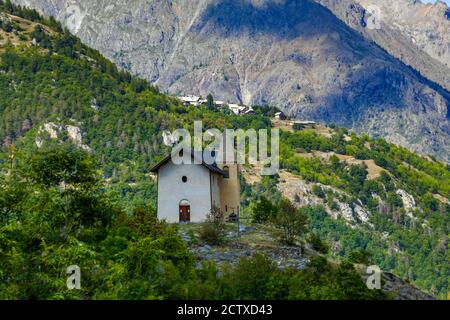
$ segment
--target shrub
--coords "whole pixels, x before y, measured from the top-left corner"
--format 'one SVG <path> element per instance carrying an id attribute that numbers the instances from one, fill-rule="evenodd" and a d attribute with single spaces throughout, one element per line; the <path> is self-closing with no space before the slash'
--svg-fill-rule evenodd
<path id="1" fill-rule="evenodd" d="M 314 185 L 312 189 L 313 193 L 317 196 L 322 199 L 325 199 L 326 197 L 326 195 L 324 191 L 321 186 L 315 185 Z"/>
<path id="2" fill-rule="evenodd" d="M 274 262 L 266 256 L 261 254 L 256 254 L 251 257 L 240 259 L 239 263 L 232 271 L 231 277 L 232 286 L 236 288 L 237 297 L 240 299 L 255 299 L 259 300 L 270 299 L 279 292 L 279 285 L 281 281 L 281 273 Z"/>
<path id="3" fill-rule="evenodd" d="M 330 209 L 334 211 L 336 211 L 340 210 L 339 204 L 335 201 L 332 201 L 331 206 L 330 204 Z"/>
<path id="4" fill-rule="evenodd" d="M 166 224 L 158 220 L 156 211 L 151 207 L 139 207 L 134 209 L 133 214 L 130 218 L 129 224 L 132 229 L 136 231 L 138 235 L 146 237 L 150 236 L 155 239 L 163 235 L 165 230 Z"/>
<path id="5" fill-rule="evenodd" d="M 218 208 L 214 207 L 207 215 L 206 220 L 203 225 L 200 231 L 200 238 L 204 241 L 210 244 L 215 245 L 220 244 L 223 240 L 225 233 L 225 221 L 223 212 Z"/>
<path id="6" fill-rule="evenodd" d="M 306 129 L 304 128 L 306 127 L 302 124 L 296 123 L 293 125 L 293 130 L 298 131 Z"/>
<path id="7" fill-rule="evenodd" d="M 324 241 L 321 238 L 317 233 L 313 232 L 308 235 L 307 241 L 312 247 L 312 249 L 320 253 L 324 254 L 328 253 L 329 249 L 329 245 Z"/>
<path id="8" fill-rule="evenodd" d="M 276 217 L 277 213 L 278 210 L 276 206 L 266 198 L 263 195 L 261 198 L 256 204 L 253 208 L 253 222 L 258 223 L 265 223 L 272 220 Z"/>
<path id="9" fill-rule="evenodd" d="M 298 237 L 299 236 L 306 231 L 307 221 L 307 217 L 302 211 L 298 209 L 286 198 L 283 198 L 280 200 L 278 213 L 275 219 L 275 224 L 283 230 L 281 237 L 281 242 L 288 245 L 294 245 Z"/>
<path id="10" fill-rule="evenodd" d="M 351 251 L 348 258 L 350 262 L 355 263 L 369 265 L 371 262 L 371 254 L 367 251 L 364 249 L 359 249 L 357 250 Z"/>

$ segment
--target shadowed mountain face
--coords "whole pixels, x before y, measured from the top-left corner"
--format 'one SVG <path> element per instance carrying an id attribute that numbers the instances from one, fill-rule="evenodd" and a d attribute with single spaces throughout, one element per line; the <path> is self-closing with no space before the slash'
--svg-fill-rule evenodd
<path id="1" fill-rule="evenodd" d="M 370 15 L 367 10 L 375 4 L 372 0 L 317 0 L 328 8 L 349 26 L 362 34 L 368 39 L 375 42 L 395 57 L 414 68 L 431 80 L 438 83 L 448 90 L 450 89 L 450 32 L 450 21 L 446 13 L 450 10 L 444 3 L 438 2 L 434 5 L 430 4 L 425 4 L 419 1 L 399 0 L 379 0 L 375 2 L 379 13 L 378 19 L 382 28 L 368 28 L 365 23 Z"/>
<path id="2" fill-rule="evenodd" d="M 201 14 L 191 31 L 199 34 L 203 30 L 208 31 L 212 31 L 211 34 L 225 38 L 238 37 L 248 35 L 255 37 L 261 36 L 272 37 L 279 41 L 296 39 L 300 37 L 309 38 L 323 34 L 332 26 L 336 19 L 328 12 L 324 10 L 317 10 L 319 5 L 305 1 L 260 1 L 259 4 L 255 1 L 247 1 L 222 1 L 214 2 L 207 6 L 205 11 Z M 313 19 L 318 19 L 323 24 L 312 25 L 309 23 Z"/>
<path id="3" fill-rule="evenodd" d="M 61 0 L 17 0 L 13 2 L 31 6 L 58 18 L 87 43 L 96 48 L 123 67 L 150 80 L 161 88 L 175 94 L 213 94 L 216 99 L 247 104 L 274 105 L 299 118 L 334 123 L 376 136 L 381 136 L 419 152 L 432 154 L 449 162 L 450 111 L 450 94 L 446 90 L 445 69 L 437 67 L 428 55 L 422 57 L 425 62 L 430 62 L 430 75 L 434 69 L 444 71 L 435 77 L 425 75 L 437 83 L 431 82 L 374 43 L 362 32 L 339 19 L 325 7 L 314 1 L 302 0 L 162 0 L 107 1 L 95 0 L 87 3 Z M 364 29 L 364 10 L 361 15 L 354 15 Z"/>

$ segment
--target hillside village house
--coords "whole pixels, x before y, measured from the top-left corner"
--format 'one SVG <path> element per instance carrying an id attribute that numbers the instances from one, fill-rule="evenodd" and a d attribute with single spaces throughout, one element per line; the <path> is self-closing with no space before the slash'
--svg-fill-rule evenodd
<path id="1" fill-rule="evenodd" d="M 240 205 L 240 195 L 239 168 L 237 164 L 226 165 L 208 164 L 203 161 L 202 154 L 197 154 L 193 151 L 190 151 L 192 160 L 195 158 L 202 164 L 195 164 L 193 160 L 191 164 L 174 164 L 170 155 L 165 158 L 150 170 L 158 176 L 158 189 L 157 212 L 159 219 L 164 219 L 170 223 L 202 222 L 213 207 L 220 208 L 226 217 L 235 217 L 239 215 Z M 181 152 L 177 150 L 173 152 Z"/>
<path id="2" fill-rule="evenodd" d="M 191 95 L 186 96 L 180 97 L 180 98 L 185 106 L 189 106 L 190 105 L 197 107 L 201 105 L 202 103 L 206 103 L 208 101 L 205 99 L 200 98 L 202 97 Z"/>
<path id="3" fill-rule="evenodd" d="M 253 114 L 255 113 L 254 108 L 241 105 L 235 104 L 229 104 L 229 108 L 234 114 L 239 115 L 246 114 L 244 115 Z"/>
<path id="4" fill-rule="evenodd" d="M 317 123 L 314 121 L 294 120 L 293 125 L 296 125 L 304 127 L 304 128 L 313 129 L 316 127 Z"/>
<path id="5" fill-rule="evenodd" d="M 286 120 L 287 118 L 287 116 L 282 112 L 279 112 L 275 113 L 275 119 L 278 120 Z"/>
<path id="6" fill-rule="evenodd" d="M 183 103 L 184 106 L 193 106 L 197 107 L 201 105 L 202 104 L 207 103 L 207 99 L 203 99 L 202 97 L 193 95 L 189 95 L 180 97 L 179 98 Z M 251 107 L 235 104 L 228 104 L 228 107 L 234 114 L 239 115 L 246 115 L 255 114 L 255 110 Z M 223 107 L 226 103 L 222 101 L 215 101 L 214 104 L 219 107 Z"/>
<path id="7" fill-rule="evenodd" d="M 251 115 L 256 114 L 255 110 L 251 107 L 247 107 L 244 112 L 245 115 Z"/>

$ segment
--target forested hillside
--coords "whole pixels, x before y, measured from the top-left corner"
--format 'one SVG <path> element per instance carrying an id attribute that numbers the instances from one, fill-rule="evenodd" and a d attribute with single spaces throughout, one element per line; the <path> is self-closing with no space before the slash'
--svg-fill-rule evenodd
<path id="1" fill-rule="evenodd" d="M 388 298 L 384 293 L 368 291 L 351 263 L 373 263 L 406 279 L 426 291 L 441 297 L 447 297 L 450 272 L 448 251 L 450 178 L 449 166 L 385 142 L 334 128 L 326 136 L 305 128 L 282 132 L 281 139 L 281 164 L 283 171 L 314 186 L 313 195 L 319 202 L 301 209 L 308 217 L 308 229 L 329 244 L 339 243 L 339 250 L 331 250 L 325 255 L 343 263 L 332 264 L 323 259 L 313 259 L 305 270 L 279 270 L 266 257 L 258 256 L 244 260 L 219 275 L 214 264 L 208 263 L 199 268 L 175 227 L 156 221 L 154 214 L 156 186 L 149 168 L 169 151 L 162 143 L 162 131 L 184 127 L 192 129 L 194 120 L 202 120 L 206 128 L 268 128 L 272 126 L 269 110 L 257 108 L 257 115 L 241 117 L 222 110 L 206 107 L 185 107 L 178 100 L 161 93 L 145 81 L 118 70 L 116 66 L 63 30 L 55 21 L 43 19 L 35 12 L 0 3 L 0 139 L 1 143 L 0 206 L 0 298 L 119 298 L 132 299 L 155 298 L 356 298 Z M 260 201 L 277 204 L 283 196 L 279 177 L 266 177 L 252 184 L 243 181 L 242 192 L 245 217 L 261 224 L 271 224 L 270 219 L 255 220 Z M 83 290 L 74 293 L 65 289 L 65 267 L 78 263 L 86 273 Z M 383 171 L 378 178 L 369 178 L 367 167 L 342 161 L 338 156 L 351 156 L 358 160 L 373 160 Z M 368 221 L 343 219 L 338 213 L 346 203 L 356 216 L 356 204 L 366 211 Z M 416 200 L 413 208 L 406 208 L 397 190 L 402 190 Z M 267 282 L 247 275 L 255 273 L 255 266 Z M 314 151 L 326 152 L 330 157 L 319 157 Z M 357 251 L 368 259 L 354 259 Z"/>
<path id="2" fill-rule="evenodd" d="M 328 124 L 334 124 L 385 139 L 424 155 L 430 154 L 443 161 L 449 162 L 450 93 L 449 68 L 440 62 L 448 56 L 448 30 L 450 26 L 446 17 L 445 4 L 431 6 L 419 5 L 419 1 L 399 0 L 378 1 L 375 5 L 382 7 L 381 30 L 373 30 L 371 20 L 375 18 L 358 3 L 372 4 L 366 1 L 344 0 L 183 0 L 109 0 L 107 4 L 102 0 L 79 1 L 67 0 L 12 0 L 13 3 L 24 4 L 56 18 L 87 44 L 96 49 L 123 68 L 158 85 L 172 94 L 183 95 L 191 94 L 207 96 L 210 92 L 219 100 L 248 105 L 264 105 L 275 106 L 295 118 L 319 121 Z M 414 20 L 405 22 L 406 16 Z"/>

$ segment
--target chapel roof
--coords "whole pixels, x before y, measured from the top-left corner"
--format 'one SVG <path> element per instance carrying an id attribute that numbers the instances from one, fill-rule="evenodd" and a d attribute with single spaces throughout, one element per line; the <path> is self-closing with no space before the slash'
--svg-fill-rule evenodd
<path id="1" fill-rule="evenodd" d="M 219 168 L 216 163 L 212 164 L 209 164 L 204 161 L 202 152 L 196 152 L 192 149 L 188 149 L 191 154 L 192 158 L 196 158 L 196 159 L 201 161 L 201 164 L 212 172 L 219 174 L 227 178 L 228 174 L 229 173 Z M 172 153 L 167 156 L 151 168 L 150 172 L 156 173 L 170 160 L 171 160 L 173 154 L 179 153 L 181 148 L 175 148 L 172 152 Z"/>

